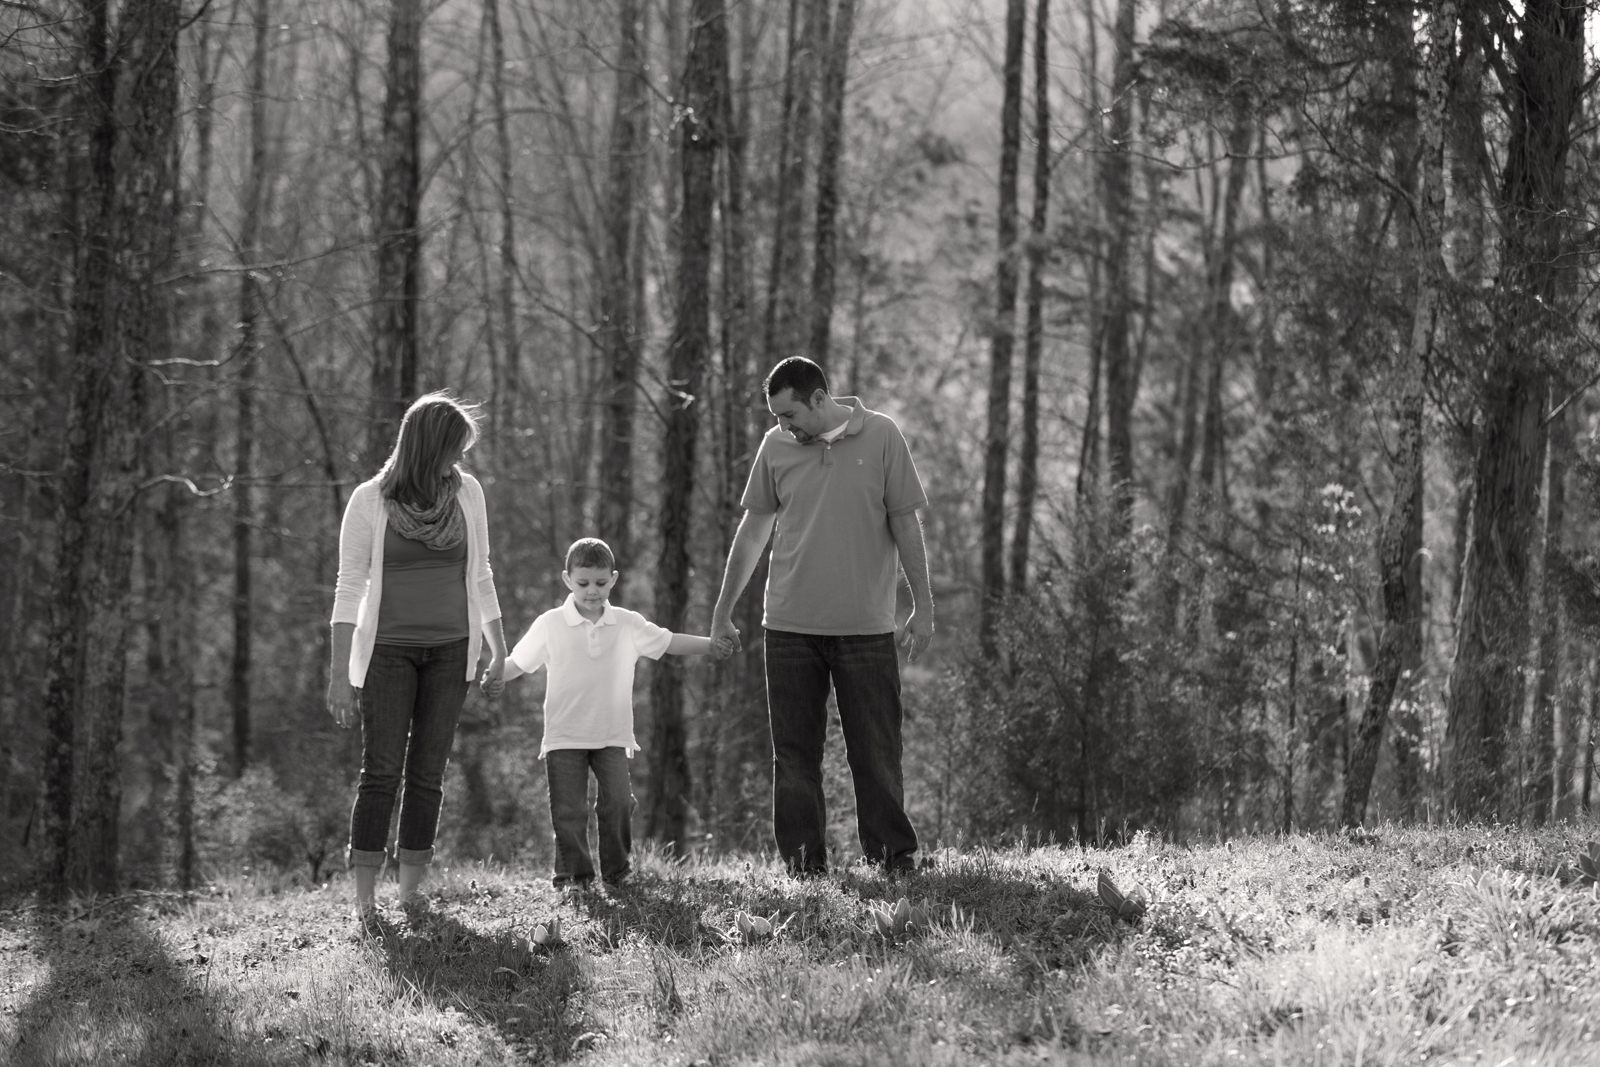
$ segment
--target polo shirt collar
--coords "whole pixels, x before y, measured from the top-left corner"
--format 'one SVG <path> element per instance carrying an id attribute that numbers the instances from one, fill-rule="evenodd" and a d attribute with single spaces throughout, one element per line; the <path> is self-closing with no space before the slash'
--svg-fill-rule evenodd
<path id="1" fill-rule="evenodd" d="M 846 423 L 844 433 L 839 436 L 849 436 L 859 433 L 864 425 L 866 410 L 859 399 L 855 397 L 844 396 L 833 398 L 839 403 L 850 409 L 850 415 Z"/>
<path id="2" fill-rule="evenodd" d="M 819 441 L 832 444 L 845 437 L 859 433 L 864 425 L 866 410 L 857 397 L 833 397 L 835 401 L 846 407 L 850 413 L 846 421 L 829 433 L 834 436 L 818 435 L 808 443 L 813 444 Z M 793 442 L 792 436 L 786 434 L 794 444 L 806 447 L 798 442 Z"/>
<path id="3" fill-rule="evenodd" d="M 584 617 L 576 606 L 575 595 L 569 592 L 562 609 L 564 622 L 569 626 L 577 626 L 590 621 Z M 601 618 L 593 625 L 616 625 L 617 620 L 612 605 L 607 601 L 603 608 Z"/>

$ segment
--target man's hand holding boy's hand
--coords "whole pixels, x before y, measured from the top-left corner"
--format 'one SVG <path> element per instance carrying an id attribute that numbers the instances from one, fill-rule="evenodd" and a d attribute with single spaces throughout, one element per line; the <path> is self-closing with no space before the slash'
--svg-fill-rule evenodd
<path id="1" fill-rule="evenodd" d="M 712 646 L 712 655 L 718 660 L 726 659 L 734 653 L 741 650 L 740 633 L 730 620 L 719 620 L 714 617 L 710 635 Z"/>

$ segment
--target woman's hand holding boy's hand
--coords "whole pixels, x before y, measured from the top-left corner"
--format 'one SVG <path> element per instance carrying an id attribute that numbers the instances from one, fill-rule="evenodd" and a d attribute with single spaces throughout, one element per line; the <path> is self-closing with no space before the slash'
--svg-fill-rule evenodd
<path id="1" fill-rule="evenodd" d="M 738 648 L 737 636 L 722 635 L 712 639 L 711 655 L 715 660 L 720 661 L 731 657 Z"/>
<path id="2" fill-rule="evenodd" d="M 505 661 L 503 657 L 496 656 L 492 658 L 485 668 L 479 681 L 482 692 L 491 699 L 497 698 L 505 688 L 505 681 L 503 677 L 505 667 Z"/>
<path id="3" fill-rule="evenodd" d="M 329 680 L 326 701 L 327 709 L 334 720 L 341 728 L 348 728 L 354 721 L 357 702 L 356 692 L 347 677 L 336 675 Z"/>

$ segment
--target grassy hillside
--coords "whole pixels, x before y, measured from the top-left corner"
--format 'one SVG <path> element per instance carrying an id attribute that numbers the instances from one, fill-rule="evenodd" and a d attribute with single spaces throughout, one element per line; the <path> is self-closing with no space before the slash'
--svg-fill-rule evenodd
<path id="1" fill-rule="evenodd" d="M 151 893 L 84 902 L 56 914 L 18 903 L 0 915 L 0 1062 L 8 1064 L 596 1064 L 1348 1064 L 1600 1064 L 1600 899 L 1575 862 L 1593 830 L 1391 829 L 1368 836 L 1271 837 L 1189 848 L 1142 839 L 1115 851 L 1048 847 L 939 853 L 937 867 L 893 884 L 860 868 L 800 883 L 762 860 L 709 860 L 672 865 L 647 856 L 636 883 L 614 894 L 562 900 L 539 872 L 483 866 L 439 872 L 434 915 L 411 924 L 396 910 L 380 937 L 360 937 L 350 919 L 350 887 L 342 879 L 318 889 L 284 888 L 261 876 L 223 879 L 193 901 Z M 1137 922 L 1118 920 L 1094 895 L 1102 867 L 1125 889 L 1140 882 L 1151 902 Z M 885 939 L 872 912 L 904 895 L 927 904 L 929 929 Z M 771 919 L 775 933 L 751 940 L 739 932 L 738 913 Z M 547 948 L 528 939 L 559 916 L 563 943 Z"/>

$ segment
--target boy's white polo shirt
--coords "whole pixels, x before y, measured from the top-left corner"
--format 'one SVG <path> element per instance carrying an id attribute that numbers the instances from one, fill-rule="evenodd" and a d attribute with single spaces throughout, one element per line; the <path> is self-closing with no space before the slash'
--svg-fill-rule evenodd
<path id="1" fill-rule="evenodd" d="M 634 736 L 632 698 L 636 662 L 640 655 L 658 660 L 666 651 L 673 634 L 636 612 L 606 604 L 597 623 L 583 618 L 570 594 L 562 606 L 540 614 L 509 655 L 526 674 L 547 666 L 544 734 L 539 757 L 552 750 L 624 747 L 630 759 L 638 746 Z"/>

